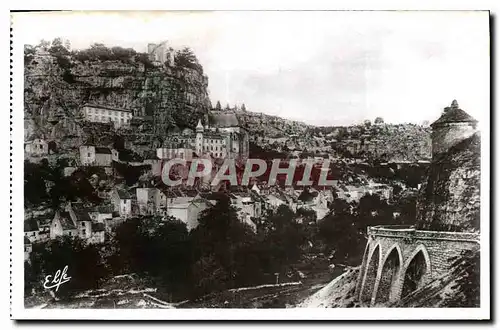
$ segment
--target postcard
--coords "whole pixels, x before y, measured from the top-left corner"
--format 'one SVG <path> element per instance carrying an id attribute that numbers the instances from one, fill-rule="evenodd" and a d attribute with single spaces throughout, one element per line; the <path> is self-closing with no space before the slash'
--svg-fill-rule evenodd
<path id="1" fill-rule="evenodd" d="M 50 11 L 12 13 L 12 204 L 11 317 L 17 319 L 210 320 L 294 320 L 463 319 L 486 320 L 490 318 L 490 193 L 490 12 L 484 11 Z"/>

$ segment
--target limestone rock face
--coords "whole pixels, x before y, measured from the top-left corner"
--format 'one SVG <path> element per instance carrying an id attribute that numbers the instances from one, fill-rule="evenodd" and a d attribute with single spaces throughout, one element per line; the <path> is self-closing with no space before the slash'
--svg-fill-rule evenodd
<path id="1" fill-rule="evenodd" d="M 114 60 L 103 61 L 99 60 L 80 61 L 71 54 L 67 56 L 68 62 L 63 66 L 56 57 L 48 53 L 32 55 L 25 63 L 24 91 L 25 107 L 25 118 L 30 119 L 29 126 L 30 133 L 37 132 L 43 135 L 61 138 L 67 135 L 81 135 L 81 125 L 59 124 L 60 120 L 79 122 L 79 110 L 83 104 L 90 103 L 132 109 L 136 117 L 150 116 L 155 136 L 164 136 L 171 127 L 194 127 L 196 123 L 211 107 L 207 89 L 209 81 L 202 71 L 188 67 L 161 65 L 147 65 L 132 58 L 126 61 Z"/>
<path id="2" fill-rule="evenodd" d="M 452 147 L 446 152 L 434 158 L 429 168 L 428 179 L 422 184 L 417 202 L 417 228 L 427 230 L 454 231 L 478 231 L 480 226 L 480 133 L 475 134 Z"/>

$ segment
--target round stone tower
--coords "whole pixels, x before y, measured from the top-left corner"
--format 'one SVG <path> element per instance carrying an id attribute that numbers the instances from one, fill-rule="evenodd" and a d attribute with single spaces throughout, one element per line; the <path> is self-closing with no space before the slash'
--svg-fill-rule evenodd
<path id="1" fill-rule="evenodd" d="M 453 146 L 471 136 L 477 132 L 477 121 L 464 111 L 460 109 L 457 101 L 454 99 L 450 107 L 446 107 L 440 118 L 431 124 L 432 132 L 431 139 L 432 137 L 432 156 L 434 160 L 436 155 L 446 152 Z"/>

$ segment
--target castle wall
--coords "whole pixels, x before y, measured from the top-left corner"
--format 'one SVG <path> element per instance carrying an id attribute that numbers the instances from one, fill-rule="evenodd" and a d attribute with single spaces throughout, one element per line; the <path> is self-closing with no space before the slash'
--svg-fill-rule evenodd
<path id="1" fill-rule="evenodd" d="M 361 302 L 367 305 L 383 304 L 388 298 L 392 301 L 401 299 L 406 273 L 410 264 L 418 253 L 422 253 L 424 262 L 422 266 L 423 272 L 419 287 L 446 274 L 452 262 L 451 258 L 459 255 L 463 250 L 470 250 L 479 245 L 479 235 L 474 233 L 425 231 L 395 226 L 379 226 L 368 228 L 369 239 L 366 248 L 356 292 Z M 399 260 L 395 261 L 393 254 L 389 260 L 388 258 L 395 248 Z M 370 269 L 370 265 L 378 264 L 375 272 Z M 375 255 L 378 261 L 372 260 Z M 377 299 L 379 293 L 383 294 Z"/>
<path id="2" fill-rule="evenodd" d="M 473 135 L 477 130 L 475 124 L 470 122 L 456 122 L 452 123 L 448 123 L 442 124 L 434 128 L 431 134 L 432 144 L 432 155 L 434 159 L 434 156 L 447 151 L 450 148 L 465 139 Z"/>

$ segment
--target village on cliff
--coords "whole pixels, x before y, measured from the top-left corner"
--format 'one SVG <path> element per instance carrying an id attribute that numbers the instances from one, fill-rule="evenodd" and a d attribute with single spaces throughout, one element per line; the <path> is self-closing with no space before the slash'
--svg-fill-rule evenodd
<path id="1" fill-rule="evenodd" d="M 442 293 L 461 281 L 456 258 L 476 257 L 479 249 L 479 134 L 476 121 L 454 101 L 443 110 L 436 108 L 436 121 L 431 124 L 388 124 L 381 118 L 346 127 L 315 127 L 246 110 L 246 105 L 221 107 L 219 101 L 213 107 L 207 93 L 208 79 L 189 49 L 175 50 L 167 43 L 149 44 L 147 56 L 119 47 L 94 46 L 87 51 L 73 52 L 58 39 L 50 43 L 25 49 L 25 199 L 24 240 L 26 305 L 40 304 L 44 295 L 37 284 L 43 267 L 57 267 L 57 257 L 90 268 L 92 280 L 84 280 L 68 294 L 87 300 L 86 290 L 99 290 L 123 274 L 133 273 L 164 281 L 165 291 L 154 298 L 143 298 L 147 307 L 164 304 L 165 296 L 189 299 L 215 292 L 225 292 L 222 302 L 210 302 L 202 307 L 240 306 L 225 293 L 237 294 L 237 288 L 268 285 L 282 291 L 288 283 L 297 290 L 285 305 L 303 307 L 438 306 L 477 304 L 469 298 L 451 302 Z M 299 185 L 304 169 L 299 167 L 290 185 L 279 175 L 275 184 L 269 185 L 269 171 L 252 179 L 248 185 L 211 184 L 201 178 L 193 185 L 167 186 L 161 177 L 165 162 L 179 158 L 189 165 L 197 158 L 209 159 L 215 173 L 228 158 L 242 165 L 249 159 L 279 160 L 284 167 L 292 160 L 314 162 L 312 186 Z M 333 186 L 320 186 L 314 176 L 326 161 Z M 284 307 L 285 303 L 267 297 L 242 307 Z M 71 246 L 79 252 L 63 253 L 65 246 Z M 164 268 L 153 268 L 154 263 L 167 263 Z M 172 270 L 176 264 L 183 264 L 182 270 Z M 197 287 L 195 293 L 183 288 Z M 148 239 L 157 245 L 149 248 Z M 272 292 L 286 297 L 283 291 Z M 323 286 L 326 291 L 314 293 Z"/>

